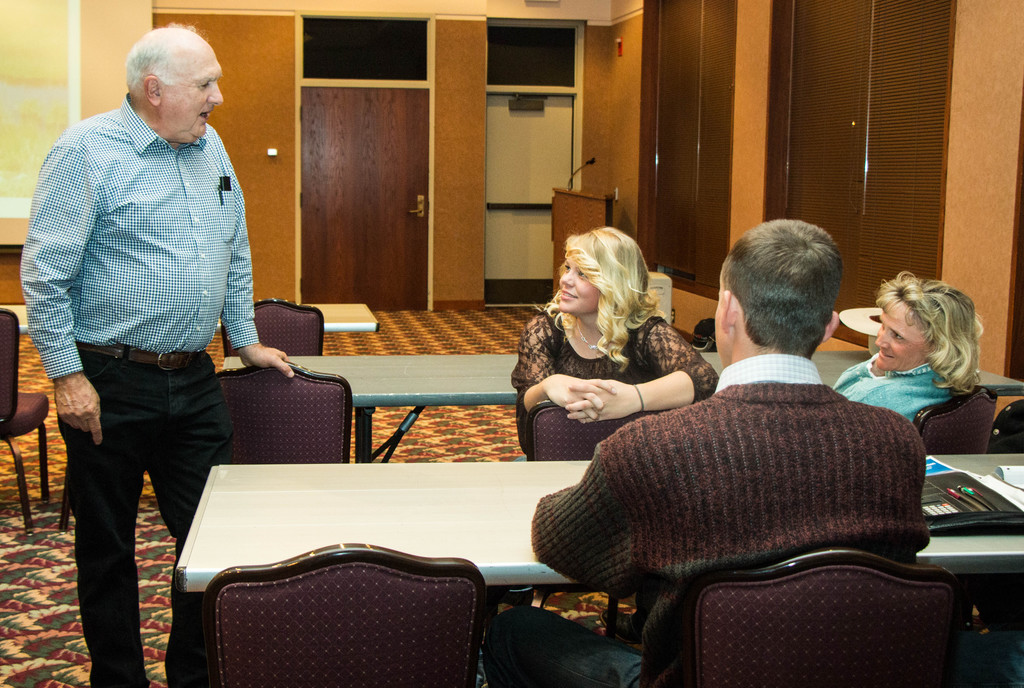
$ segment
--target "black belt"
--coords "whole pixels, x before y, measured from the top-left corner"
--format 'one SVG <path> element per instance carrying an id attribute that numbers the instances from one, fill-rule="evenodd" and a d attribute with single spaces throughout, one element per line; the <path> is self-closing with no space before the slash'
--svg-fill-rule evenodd
<path id="1" fill-rule="evenodd" d="M 191 352 L 169 352 L 160 354 L 124 345 L 99 345 L 77 342 L 78 350 L 103 354 L 116 358 L 126 358 L 131 361 L 139 363 L 156 365 L 160 368 L 166 370 L 180 369 L 188 366 L 200 356 L 205 351 Z"/>

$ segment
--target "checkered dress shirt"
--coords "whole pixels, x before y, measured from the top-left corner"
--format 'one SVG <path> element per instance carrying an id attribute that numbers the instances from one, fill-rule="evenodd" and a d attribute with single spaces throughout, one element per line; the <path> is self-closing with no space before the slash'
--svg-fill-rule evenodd
<path id="1" fill-rule="evenodd" d="M 30 332 L 49 378 L 60 377 L 82 369 L 75 343 L 122 344 L 157 352 L 202 350 L 210 343 L 220 317 L 236 349 L 256 342 L 251 283 L 252 271 L 243 196 L 224 146 L 211 126 L 197 142 L 174 149 L 137 116 L 127 96 L 120 109 L 87 119 L 64 132 L 43 163 L 32 205 L 21 273 Z M 230 178 L 230 190 L 221 190 L 221 177 Z"/>
<path id="2" fill-rule="evenodd" d="M 770 382 L 777 382 L 793 384 L 823 384 L 816 366 L 808 359 L 800 356 L 781 354 L 766 354 L 746 358 L 726 367 L 721 373 L 716 393 L 729 386 Z"/>

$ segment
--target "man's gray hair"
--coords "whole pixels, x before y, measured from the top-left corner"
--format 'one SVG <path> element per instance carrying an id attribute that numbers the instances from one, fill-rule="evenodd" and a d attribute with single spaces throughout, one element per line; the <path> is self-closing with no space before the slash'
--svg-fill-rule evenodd
<path id="1" fill-rule="evenodd" d="M 198 30 L 193 26 L 173 23 L 164 27 L 151 30 L 141 37 L 130 50 L 126 59 L 126 75 L 129 92 L 134 93 L 142 89 L 144 79 L 151 74 L 157 75 L 164 83 L 175 84 L 179 75 L 174 59 L 176 54 L 177 44 L 173 41 L 161 40 L 168 29 L 184 30 L 199 35 Z"/>

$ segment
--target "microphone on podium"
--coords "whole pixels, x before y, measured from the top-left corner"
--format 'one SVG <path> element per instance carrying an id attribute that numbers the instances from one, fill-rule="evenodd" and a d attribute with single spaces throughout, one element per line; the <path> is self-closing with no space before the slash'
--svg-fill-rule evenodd
<path id="1" fill-rule="evenodd" d="M 572 173 L 567 184 L 567 190 L 572 190 L 573 186 L 573 180 L 576 175 L 585 167 L 594 164 L 596 161 L 596 157 L 592 157 L 577 168 Z"/>

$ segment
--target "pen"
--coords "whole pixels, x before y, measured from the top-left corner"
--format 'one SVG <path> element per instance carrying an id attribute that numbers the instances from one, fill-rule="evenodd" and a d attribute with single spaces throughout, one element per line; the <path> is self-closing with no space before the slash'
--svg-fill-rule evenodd
<path id="1" fill-rule="evenodd" d="M 976 510 L 991 510 L 985 503 L 970 493 L 962 486 L 958 485 L 956 489 L 963 495 L 965 503 L 970 504 Z"/>
<path id="2" fill-rule="evenodd" d="M 954 499 L 963 504 L 965 509 L 971 510 L 975 510 L 974 505 L 969 502 L 957 491 L 951 488 L 946 487 L 946 492 Z"/>
<path id="3" fill-rule="evenodd" d="M 964 486 L 960 488 L 962 492 L 975 499 L 982 504 L 988 509 L 993 511 L 997 510 L 980 492 L 972 488 Z"/>
<path id="4" fill-rule="evenodd" d="M 223 193 L 225 191 L 231 191 L 231 180 L 229 176 L 221 176 L 218 182 L 217 187 L 218 195 L 219 193 L 220 204 L 224 206 L 224 202 Z"/>

